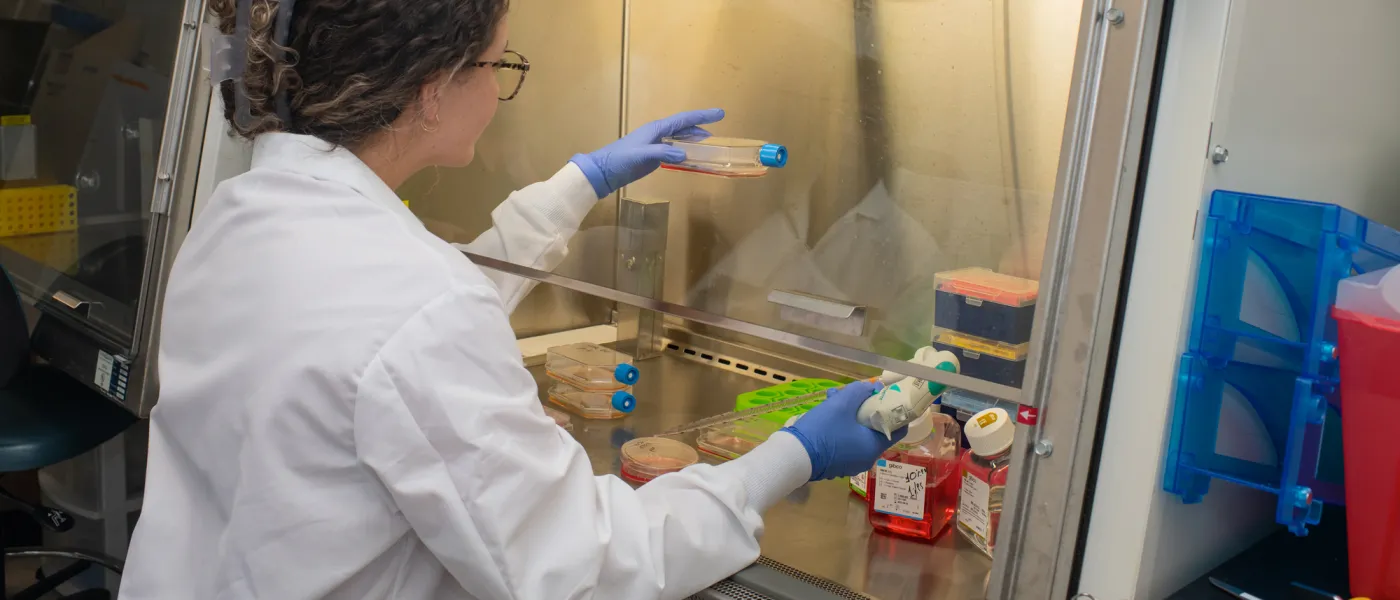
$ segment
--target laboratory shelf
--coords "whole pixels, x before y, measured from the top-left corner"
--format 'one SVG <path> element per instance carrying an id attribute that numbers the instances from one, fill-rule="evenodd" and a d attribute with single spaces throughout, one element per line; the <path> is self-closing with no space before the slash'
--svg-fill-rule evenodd
<path id="1" fill-rule="evenodd" d="M 1201 250 L 1188 348 L 1180 359 L 1164 487 L 1188 503 L 1201 502 L 1214 478 L 1277 494 L 1275 519 L 1299 536 L 1320 522 L 1324 504 L 1343 505 L 1336 324 L 1330 313 L 1340 279 L 1400 264 L 1400 233 L 1335 205 L 1222 191 L 1213 193 L 1200 238 Z M 1224 414 L 1240 414 L 1232 406 L 1245 407 L 1266 434 L 1273 457 L 1235 456 L 1220 449 L 1233 446 L 1228 436 L 1246 436 L 1238 422 L 1223 430 Z"/>
<path id="2" fill-rule="evenodd" d="M 877 599 L 912 598 L 957 599 L 982 597 L 993 562 L 950 530 L 934 544 L 923 544 L 874 533 L 869 525 L 864 501 L 851 494 L 844 480 L 813 483 L 800 488 L 765 514 L 765 532 L 760 544 L 765 558 L 819 579 Z M 575 418 L 572 434 L 586 449 L 596 475 L 616 475 L 620 468 L 620 447 L 632 439 L 651 435 L 694 420 L 733 410 L 736 396 L 772 385 L 761 380 L 687 359 L 680 352 L 668 351 L 658 357 L 637 363 L 643 374 L 634 389 L 638 406 L 628 417 L 616 420 L 591 420 Z M 543 391 L 550 386 L 542 364 L 529 368 Z M 806 373 L 814 377 L 840 378 L 834 373 Z"/>

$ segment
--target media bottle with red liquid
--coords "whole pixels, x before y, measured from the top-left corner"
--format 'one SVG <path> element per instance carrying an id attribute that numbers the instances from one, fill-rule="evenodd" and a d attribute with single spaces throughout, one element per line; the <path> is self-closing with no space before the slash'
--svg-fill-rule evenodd
<path id="1" fill-rule="evenodd" d="M 936 540 L 952 521 L 957 509 L 959 480 L 957 473 L 961 434 L 957 421 L 941 412 L 935 404 L 909 426 L 909 433 L 882 456 L 868 473 L 867 494 L 868 519 L 876 531 L 927 542 Z"/>
<path id="2" fill-rule="evenodd" d="M 976 413 L 968 422 L 964 432 L 972 448 L 961 457 L 961 486 L 956 527 L 966 540 L 990 556 L 994 553 L 1010 461 L 1010 453 L 1014 438 L 1015 424 L 1004 409 L 992 408 Z"/>

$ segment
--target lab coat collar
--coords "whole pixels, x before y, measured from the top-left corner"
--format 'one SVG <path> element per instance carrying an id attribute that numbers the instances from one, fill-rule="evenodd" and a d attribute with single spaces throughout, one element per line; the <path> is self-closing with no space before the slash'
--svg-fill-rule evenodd
<path id="1" fill-rule="evenodd" d="M 362 161 L 349 150 L 312 136 L 277 133 L 260 135 L 255 141 L 251 164 L 254 169 L 269 169 L 305 175 L 318 179 L 346 184 L 361 195 L 377 203 L 384 205 L 399 214 L 417 220 L 405 206 L 395 192 L 389 187 Z"/>

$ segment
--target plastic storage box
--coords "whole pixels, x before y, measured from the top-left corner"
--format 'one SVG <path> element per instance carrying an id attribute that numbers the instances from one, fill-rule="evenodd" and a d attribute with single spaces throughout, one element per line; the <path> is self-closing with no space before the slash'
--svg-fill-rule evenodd
<path id="1" fill-rule="evenodd" d="M 1188 502 L 1201 502 L 1214 478 L 1277 494 L 1276 520 L 1300 536 L 1321 519 L 1323 503 L 1343 504 L 1341 429 L 1338 414 L 1337 324 L 1329 315 L 1341 279 L 1394 266 L 1400 259 L 1400 234 L 1335 205 L 1220 191 L 1213 193 L 1201 231 L 1201 252 L 1188 349 L 1180 361 L 1163 487 Z M 1218 450 L 1237 430 L 1221 431 L 1222 411 L 1228 401 L 1257 416 L 1276 458 L 1244 456 Z"/>
<path id="2" fill-rule="evenodd" d="M 64 185 L 0 189 L 0 237 L 71 231 L 77 228 L 76 188 Z"/>
<path id="3" fill-rule="evenodd" d="M 1013 387 L 1020 387 L 1024 379 L 1029 343 L 1015 345 L 977 337 L 965 333 L 935 327 L 932 336 L 932 345 L 935 349 L 951 352 L 958 357 L 960 365 L 960 373 L 972 377 Z"/>
<path id="4" fill-rule="evenodd" d="M 1396 374 L 1397 359 L 1400 355 L 1400 321 L 1337 309 L 1333 313 L 1338 325 L 1342 413 L 1345 460 L 1350 582 L 1352 594 L 1376 598 L 1400 598 L 1400 446 L 1394 442 L 1395 424 L 1400 422 L 1400 380 Z"/>
<path id="5" fill-rule="evenodd" d="M 994 341 L 1015 345 L 1029 342 L 1039 290 L 1037 281 L 1002 274 L 983 268 L 970 268 L 935 274 L 935 326 Z"/>

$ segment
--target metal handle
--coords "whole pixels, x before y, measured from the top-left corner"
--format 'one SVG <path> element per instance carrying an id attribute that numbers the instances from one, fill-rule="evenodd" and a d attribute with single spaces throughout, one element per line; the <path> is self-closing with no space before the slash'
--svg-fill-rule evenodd
<path id="1" fill-rule="evenodd" d="M 787 290 L 772 290 L 768 296 L 768 301 L 780 306 L 779 315 L 782 319 L 845 335 L 860 336 L 864 334 L 868 311 L 867 307 L 811 294 Z"/>
<path id="2" fill-rule="evenodd" d="M 101 303 L 82 300 L 64 291 L 58 291 L 51 296 L 52 299 L 75 312 L 86 319 L 89 315 L 92 307 L 102 304 Z"/>
<path id="3" fill-rule="evenodd" d="M 848 304 L 841 301 L 796 291 L 780 290 L 772 290 L 768 297 L 769 302 L 814 313 L 833 318 L 846 319 L 858 316 L 863 316 L 866 310 L 864 306 Z"/>

